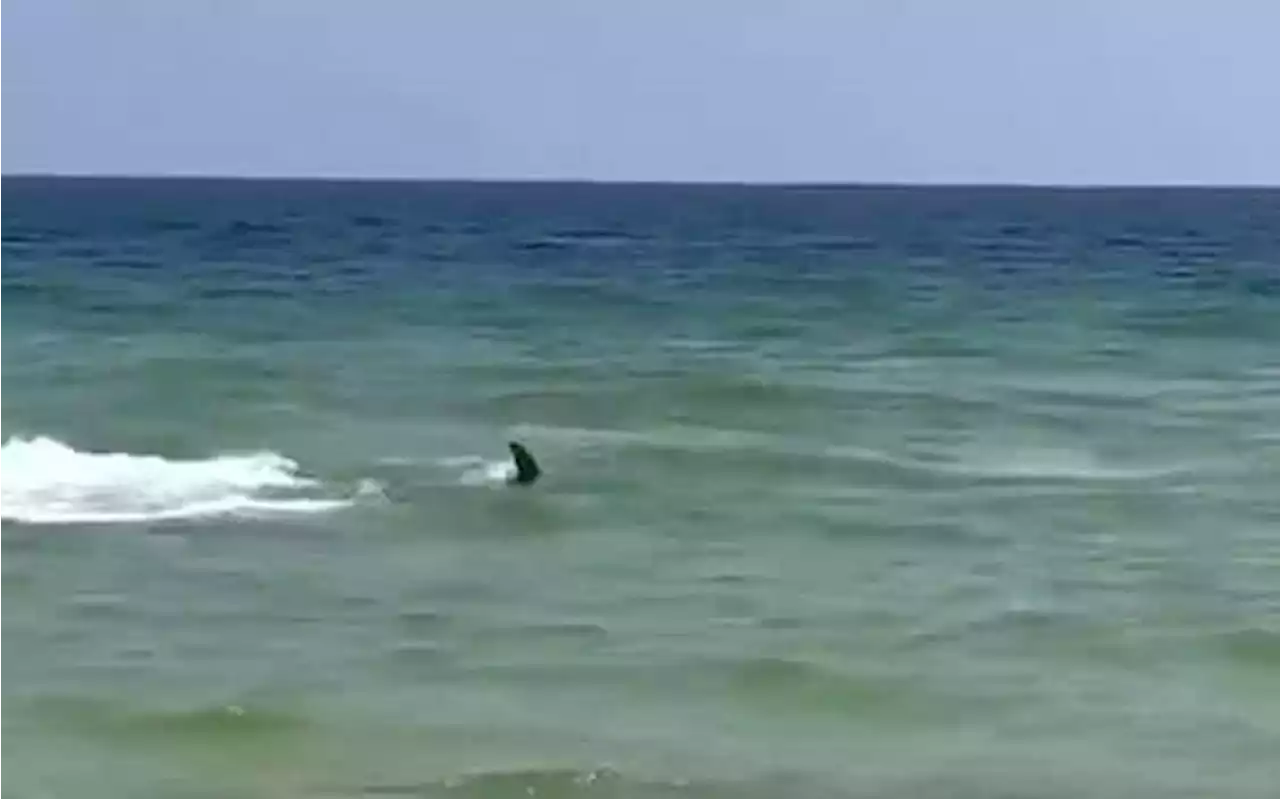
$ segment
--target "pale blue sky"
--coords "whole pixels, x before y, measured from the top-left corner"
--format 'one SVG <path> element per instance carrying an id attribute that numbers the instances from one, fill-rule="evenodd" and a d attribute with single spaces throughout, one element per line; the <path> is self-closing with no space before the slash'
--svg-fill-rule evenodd
<path id="1" fill-rule="evenodd" d="M 1086 183 L 1280 184 L 1280 2 L 1268 0 L 614 0 L 21 0 L 3 3 L 3 170 L 7 172 L 681 180 Z"/>

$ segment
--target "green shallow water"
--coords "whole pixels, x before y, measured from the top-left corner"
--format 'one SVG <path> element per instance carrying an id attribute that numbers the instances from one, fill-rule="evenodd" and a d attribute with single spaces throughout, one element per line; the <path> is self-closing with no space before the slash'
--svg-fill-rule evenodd
<path id="1" fill-rule="evenodd" d="M 1272 797 L 1280 777 L 1280 304 L 1280 202 L 1274 192 L 1116 193 L 397 185 L 4 182 L 4 755 L 6 795 L 38 797 L 777 797 Z M 506 489 L 498 478 L 508 437 L 527 442 L 547 475 L 533 491 Z"/>

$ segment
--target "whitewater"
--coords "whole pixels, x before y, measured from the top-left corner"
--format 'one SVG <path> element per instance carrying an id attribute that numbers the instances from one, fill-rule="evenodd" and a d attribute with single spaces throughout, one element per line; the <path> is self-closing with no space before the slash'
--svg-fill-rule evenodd
<path id="1" fill-rule="evenodd" d="M 6 438 L 0 453 L 0 517 L 7 521 L 41 524 L 121 523 L 187 519 L 230 515 L 307 514 L 329 511 L 351 505 L 353 499 L 325 495 L 322 482 L 302 474 L 296 461 L 272 451 L 218 454 L 204 459 L 182 460 L 146 453 L 84 451 L 53 438 L 38 436 Z"/>

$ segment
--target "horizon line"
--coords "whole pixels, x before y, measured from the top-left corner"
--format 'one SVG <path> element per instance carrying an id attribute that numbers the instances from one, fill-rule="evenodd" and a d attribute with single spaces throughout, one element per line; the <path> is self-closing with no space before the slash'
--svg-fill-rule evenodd
<path id="1" fill-rule="evenodd" d="M 650 179 L 567 177 L 452 177 L 353 175 L 226 174 L 197 172 L 151 173 L 114 172 L 62 172 L 19 171 L 0 173 L 0 180 L 17 179 L 176 181 L 354 183 L 520 185 L 552 185 L 759 188 L 841 189 L 876 188 L 1099 190 L 1280 190 L 1280 183 L 1219 183 L 1197 182 L 1130 183 L 1003 181 L 890 181 L 812 180 Z"/>

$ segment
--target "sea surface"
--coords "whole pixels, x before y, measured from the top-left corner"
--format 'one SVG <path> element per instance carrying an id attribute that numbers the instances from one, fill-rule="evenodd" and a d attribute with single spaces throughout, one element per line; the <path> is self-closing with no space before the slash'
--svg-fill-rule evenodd
<path id="1" fill-rule="evenodd" d="M 238 797 L 956 798 L 1274 799 L 1280 789 L 1280 190 L 1110 190 L 36 179 L 3 179 L 3 795 L 16 798 L 227 799 Z M 508 440 L 532 449 L 546 473 L 532 488 L 505 486 Z"/>

